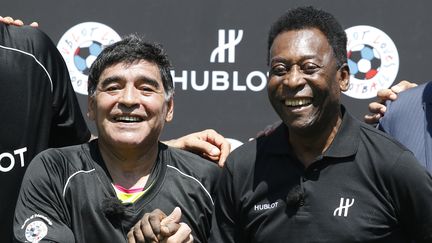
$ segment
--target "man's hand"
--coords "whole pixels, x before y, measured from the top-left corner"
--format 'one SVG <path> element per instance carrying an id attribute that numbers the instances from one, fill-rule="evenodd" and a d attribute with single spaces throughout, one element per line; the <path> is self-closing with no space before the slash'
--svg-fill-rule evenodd
<path id="1" fill-rule="evenodd" d="M 378 101 L 370 103 L 368 107 L 370 112 L 371 113 L 364 116 L 364 121 L 369 124 L 374 124 L 378 122 L 381 117 L 383 117 L 386 110 L 385 102 L 389 100 L 393 101 L 397 99 L 397 94 L 398 94 L 403 91 L 417 86 L 417 84 L 404 80 L 388 89 L 383 89 L 378 91 L 377 95 L 378 99 Z"/>
<path id="2" fill-rule="evenodd" d="M 193 243 L 193 238 L 190 227 L 186 224 L 179 222 L 181 218 L 181 212 L 180 208 L 176 207 L 170 215 L 166 216 L 165 213 L 158 209 L 156 209 L 150 213 L 146 213 L 140 221 L 129 231 L 127 235 L 128 243 Z"/>
<path id="3" fill-rule="evenodd" d="M 212 129 L 208 129 L 203 131 L 197 132 L 175 139 L 167 141 L 164 141 L 164 143 L 170 146 L 186 150 L 197 154 L 203 157 L 214 161 L 218 161 L 218 165 L 222 168 L 230 151 L 230 143 L 221 135 Z"/>
<path id="4" fill-rule="evenodd" d="M 9 16 L 5 17 L 0 16 L 0 22 L 11 25 L 19 26 L 23 26 L 24 24 L 22 20 L 18 19 L 13 19 L 13 18 Z M 38 23 L 37 22 L 33 22 L 29 25 L 33 27 L 38 27 Z"/>

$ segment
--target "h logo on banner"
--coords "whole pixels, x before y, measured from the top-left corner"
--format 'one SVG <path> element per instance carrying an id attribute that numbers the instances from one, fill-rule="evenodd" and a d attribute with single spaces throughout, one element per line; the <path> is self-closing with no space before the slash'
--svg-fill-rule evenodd
<path id="1" fill-rule="evenodd" d="M 237 37 L 236 34 L 236 30 L 231 30 L 233 29 L 228 30 L 228 39 L 226 43 L 226 37 L 225 39 L 226 34 L 226 30 L 222 29 L 219 29 L 218 34 L 218 47 L 213 50 L 210 57 L 210 62 L 214 63 L 215 61 L 216 63 L 216 58 L 217 56 L 217 61 L 218 63 L 222 63 L 226 62 L 225 57 L 225 50 L 229 51 L 228 52 L 228 62 L 230 63 L 234 63 L 235 61 L 235 46 L 239 44 L 243 36 L 243 30 L 238 30 Z"/>
<path id="2" fill-rule="evenodd" d="M 348 209 L 354 204 L 354 198 L 352 199 L 346 198 L 348 199 L 341 198 L 340 201 L 340 206 L 334 210 L 334 216 L 342 216 L 347 217 L 348 213 Z"/>

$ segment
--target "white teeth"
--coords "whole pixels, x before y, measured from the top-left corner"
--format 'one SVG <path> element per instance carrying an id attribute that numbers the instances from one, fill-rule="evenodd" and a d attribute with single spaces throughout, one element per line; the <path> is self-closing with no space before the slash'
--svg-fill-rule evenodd
<path id="1" fill-rule="evenodd" d="M 120 116 L 122 117 L 118 117 L 114 120 L 118 121 L 129 122 L 138 122 L 142 120 L 142 119 L 138 117 L 124 116 Z"/>
<path id="2" fill-rule="evenodd" d="M 307 105 L 311 104 L 311 99 L 309 98 L 301 98 L 297 99 L 286 99 L 285 101 L 285 105 L 288 106 L 298 106 Z"/>

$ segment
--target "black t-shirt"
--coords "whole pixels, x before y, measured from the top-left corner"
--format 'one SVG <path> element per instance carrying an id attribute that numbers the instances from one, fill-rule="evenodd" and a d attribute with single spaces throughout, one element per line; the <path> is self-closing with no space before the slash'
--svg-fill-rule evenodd
<path id="1" fill-rule="evenodd" d="M 387 135 L 367 125 L 361 123 L 345 112 L 340 129 L 328 150 L 306 169 L 293 153 L 288 142 L 288 129 L 282 124 L 272 133 L 235 150 L 229 157 L 222 174 L 216 200 L 210 242 L 220 243 L 241 242 L 255 243 L 292 242 L 298 243 L 321 242 L 343 243 L 352 242 L 408 242 L 415 238 L 419 242 L 432 242 L 432 177 L 416 160 L 413 154 Z"/>
<path id="2" fill-rule="evenodd" d="M 110 177 L 100 155 L 96 140 L 89 143 L 57 149 L 49 149 L 39 154 L 32 162 L 24 178 L 15 214 L 14 229 L 15 237 L 21 242 L 30 241 L 41 238 L 45 241 L 65 242 L 126 242 L 126 234 L 133 225 L 141 219 L 144 213 L 152 211 L 157 208 L 168 214 L 177 206 L 182 210 L 182 217 L 181 221 L 186 223 L 191 227 L 195 242 L 207 242 L 210 233 L 211 217 L 213 206 L 213 195 L 220 170 L 216 164 L 205 160 L 191 153 L 159 144 L 159 150 L 158 157 L 147 184 L 145 194 L 139 198 L 133 203 L 125 205 L 125 209 L 119 209 L 125 214 L 107 214 L 107 206 L 106 201 L 116 201 L 116 194 Z M 120 217 L 115 215 L 125 215 Z"/>
<path id="3" fill-rule="evenodd" d="M 0 203 L 0 242 L 9 242 L 12 237 L 12 226 L 13 214 L 23 174 L 32 158 L 41 151 L 51 146 L 58 146 L 79 144 L 89 140 L 90 134 L 83 118 L 70 81 L 68 71 L 62 58 L 52 41 L 37 28 L 8 26 L 0 23 L 0 110 L 1 118 L 0 141 L 0 185 L 2 196 Z"/>

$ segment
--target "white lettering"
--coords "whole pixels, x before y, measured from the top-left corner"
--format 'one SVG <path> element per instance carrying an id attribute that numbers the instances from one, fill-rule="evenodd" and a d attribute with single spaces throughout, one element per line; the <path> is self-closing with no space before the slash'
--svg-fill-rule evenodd
<path id="1" fill-rule="evenodd" d="M 15 159 L 14 155 L 19 155 L 20 163 L 21 167 L 24 167 L 25 165 L 25 161 L 24 154 L 27 150 L 26 146 L 22 148 L 20 148 L 13 151 L 13 155 L 12 153 L 5 152 L 0 154 L 0 171 L 3 172 L 8 172 L 12 170 L 12 169 L 15 165 Z M 8 166 L 4 167 L 5 162 L 6 163 L 8 163 Z"/>
<path id="2" fill-rule="evenodd" d="M 270 209 L 276 208 L 278 204 L 278 202 L 273 202 L 275 203 L 269 203 L 258 205 L 254 205 L 254 211 L 258 211 Z"/>
<path id="3" fill-rule="evenodd" d="M 173 70 L 171 70 L 171 73 L 173 81 L 174 84 L 179 83 L 181 83 L 182 90 L 187 90 L 187 84 L 188 78 L 187 71 L 185 70 L 182 71 L 182 76 L 178 77 L 175 76 L 175 71 Z"/>
<path id="4" fill-rule="evenodd" d="M 191 71 L 191 85 L 192 89 L 199 91 L 202 91 L 208 88 L 209 80 L 209 76 L 208 71 L 204 71 L 204 80 L 202 85 L 197 84 L 196 77 L 196 71 Z"/>
<path id="5" fill-rule="evenodd" d="M 18 149 L 14 151 L 15 156 L 16 155 L 19 155 L 20 159 L 21 167 L 24 167 L 24 152 L 28 151 L 27 150 L 27 149 L 25 146 L 24 148 Z"/>
<path id="6" fill-rule="evenodd" d="M 233 71 L 232 73 L 225 71 L 213 70 L 215 71 L 203 71 L 201 76 L 196 70 L 189 71 L 185 70 L 181 71 L 181 75 L 176 77 L 176 73 L 173 69 L 170 74 L 173 76 L 173 80 L 174 84 L 180 83 L 179 87 L 183 90 L 188 90 L 188 82 L 190 82 L 190 89 L 197 91 L 204 91 L 208 90 L 217 91 L 225 91 L 230 89 L 233 91 L 250 91 L 257 92 L 261 91 L 266 87 L 267 81 L 267 77 L 265 73 L 258 71 L 253 71 L 247 74 L 245 79 L 242 79 L 238 71 Z"/>
<path id="7" fill-rule="evenodd" d="M 233 74 L 233 90 L 236 91 L 246 91 L 246 86 L 244 85 L 239 85 L 238 80 L 238 71 L 234 71 Z"/>
<path id="8" fill-rule="evenodd" d="M 246 81 L 247 86 L 250 90 L 258 92 L 265 88 L 267 79 L 266 75 L 264 73 L 257 71 L 253 71 L 247 76 Z M 259 77 L 260 81 L 260 82 L 258 86 L 254 86 L 251 79 L 255 77 Z"/>
<path id="9" fill-rule="evenodd" d="M 227 72 L 223 71 L 213 71 L 212 74 L 212 90 L 219 91 L 223 91 L 228 89 L 229 85 L 229 75 Z"/>
<path id="10" fill-rule="evenodd" d="M 11 170 L 15 164 L 15 160 L 12 154 L 6 152 L 1 154 L 0 155 L 0 162 L 3 162 L 3 158 L 8 158 L 10 160 L 9 165 L 8 167 L 3 167 L 3 163 L 0 163 L 0 171 L 3 172 L 7 172 Z"/>

